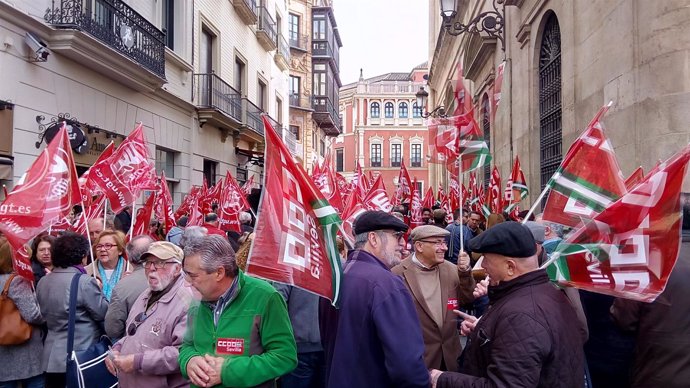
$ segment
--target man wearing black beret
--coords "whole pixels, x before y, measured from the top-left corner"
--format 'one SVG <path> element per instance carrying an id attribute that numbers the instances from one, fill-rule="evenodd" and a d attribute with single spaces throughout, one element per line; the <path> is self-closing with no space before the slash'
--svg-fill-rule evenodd
<path id="1" fill-rule="evenodd" d="M 368 211 L 361 214 L 354 222 L 355 245 L 345 264 L 341 293 L 341 302 L 337 320 L 329 327 L 325 338 L 331 338 L 325 347 L 332 355 L 327 354 L 328 366 L 328 388 L 370 387 L 375 388 L 393 387 L 429 388 L 429 374 L 424 363 L 424 343 L 420 325 L 412 298 L 402 280 L 389 269 L 401 262 L 401 255 L 405 242 L 403 236 L 409 227 L 397 218 L 383 211 Z"/>
<path id="2" fill-rule="evenodd" d="M 437 388 L 486 386 L 525 387 L 560 387 L 567 388 L 584 386 L 583 342 L 576 314 L 564 294 L 551 284 L 545 270 L 538 268 L 536 243 L 528 227 L 515 222 L 505 222 L 494 226 L 470 241 L 470 250 L 484 254 L 482 266 L 490 277 L 489 293 L 490 307 L 477 323 L 470 335 L 463 357 L 464 362 L 460 369 L 461 373 L 431 371 L 432 386 Z"/>

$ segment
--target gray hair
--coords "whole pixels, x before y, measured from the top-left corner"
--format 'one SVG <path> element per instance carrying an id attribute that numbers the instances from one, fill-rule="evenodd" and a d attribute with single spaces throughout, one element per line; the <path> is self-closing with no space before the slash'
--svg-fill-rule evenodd
<path id="1" fill-rule="evenodd" d="M 184 249 L 186 245 L 190 243 L 191 241 L 208 235 L 208 231 L 205 227 L 197 226 L 190 226 L 185 228 L 182 236 L 179 242 L 179 246 Z"/>
<path id="2" fill-rule="evenodd" d="M 209 235 L 190 240 L 184 248 L 185 258 L 191 256 L 196 255 L 200 255 L 200 266 L 206 273 L 210 273 L 220 268 L 224 268 L 227 277 L 236 277 L 239 272 L 235 257 L 235 253 L 227 239 L 217 235 Z"/>
<path id="3" fill-rule="evenodd" d="M 244 224 L 248 224 L 251 223 L 252 217 L 250 213 L 246 212 L 241 212 L 239 216 L 239 219 L 240 223 Z"/>
<path id="4" fill-rule="evenodd" d="M 381 239 L 386 238 L 384 233 L 381 231 L 375 230 L 377 231 L 374 231 L 365 232 L 355 235 L 355 238 L 354 249 L 362 249 L 367 242 L 368 240 L 368 233 L 372 232 L 376 233 Z"/>
<path id="5" fill-rule="evenodd" d="M 542 221 L 544 226 L 550 228 L 558 237 L 563 238 L 564 234 L 564 226 L 560 224 L 555 223 L 546 221 Z"/>
<path id="6" fill-rule="evenodd" d="M 128 259 L 133 265 L 141 265 L 142 263 L 141 257 L 148 249 L 150 245 L 154 242 L 153 238 L 147 235 L 139 235 L 132 238 L 127 244 L 125 248 Z"/>

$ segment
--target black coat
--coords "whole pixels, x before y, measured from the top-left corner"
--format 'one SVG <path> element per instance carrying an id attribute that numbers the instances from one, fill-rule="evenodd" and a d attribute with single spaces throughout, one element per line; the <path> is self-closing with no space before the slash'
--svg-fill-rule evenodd
<path id="1" fill-rule="evenodd" d="M 443 373 L 438 380 L 438 388 L 455 387 L 517 387 L 580 388 L 584 386 L 584 365 L 583 342 L 576 314 L 564 294 L 551 284 L 545 270 L 538 270 L 489 288 L 491 307 L 482 317 L 471 334 L 463 356 L 461 373 Z"/>

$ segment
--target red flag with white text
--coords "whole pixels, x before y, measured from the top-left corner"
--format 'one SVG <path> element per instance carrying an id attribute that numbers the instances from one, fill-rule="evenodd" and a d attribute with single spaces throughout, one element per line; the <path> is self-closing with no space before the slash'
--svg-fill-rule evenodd
<path id="1" fill-rule="evenodd" d="M 239 219 L 239 216 L 242 211 L 250 208 L 249 204 L 246 199 L 243 192 L 228 170 L 227 170 L 224 187 L 221 193 L 221 198 L 219 204 L 218 214 L 219 228 L 222 230 L 227 231 L 232 230 L 241 233 L 241 227 Z"/>
<path id="2" fill-rule="evenodd" d="M 382 179 L 382 175 L 379 175 L 375 180 L 371 188 L 367 194 L 362 201 L 365 207 L 369 210 L 380 210 L 386 212 L 390 212 L 393 206 L 390 201 L 386 192 L 386 189 Z"/>
<path id="3" fill-rule="evenodd" d="M 343 220 L 342 228 L 344 232 L 344 238 L 347 238 L 351 246 L 354 246 L 354 238 L 353 225 L 356 218 L 360 215 L 367 210 L 358 195 L 350 195 L 344 207 L 342 214 L 342 222 Z"/>
<path id="4" fill-rule="evenodd" d="M 255 234 L 247 265 L 247 274 L 292 285 L 330 299 L 336 306 L 339 302 L 342 271 L 340 258 L 336 245 L 336 235 L 341 221 L 336 212 L 312 181 L 302 167 L 294 162 L 290 152 L 264 115 L 265 137 L 266 145 L 264 161 L 265 179 L 264 188 L 255 229 Z"/>
<path id="5" fill-rule="evenodd" d="M 172 197 L 167 184 L 167 179 L 163 170 L 160 177 L 160 185 L 155 205 L 155 217 L 164 227 L 164 231 L 166 235 L 176 224 L 172 208 L 173 202 Z"/>
<path id="6" fill-rule="evenodd" d="M 82 199 L 84 206 L 89 206 L 94 196 L 99 195 L 103 191 L 94 182 L 90 177 L 92 168 L 91 166 L 78 180 L 82 194 Z M 100 165 L 105 160 L 111 157 L 115 149 L 114 143 L 112 140 L 104 149 L 99 156 L 96 161 L 92 166 Z"/>
<path id="7" fill-rule="evenodd" d="M 634 170 L 632 174 L 624 181 L 627 191 L 631 190 L 638 184 L 643 181 L 643 180 L 645 176 L 642 168 L 641 166 Z"/>
<path id="8" fill-rule="evenodd" d="M 429 187 L 426 192 L 424 198 L 422 202 L 422 206 L 423 208 L 432 209 L 432 208 L 434 204 L 434 193 L 432 187 Z"/>
<path id="9" fill-rule="evenodd" d="M 417 180 L 415 176 L 414 180 L 412 197 L 410 211 L 410 231 L 416 227 L 424 224 L 422 218 L 422 203 L 419 192 L 417 189 Z"/>
<path id="10" fill-rule="evenodd" d="M 494 165 L 490 179 L 489 189 L 492 193 L 491 194 L 491 202 L 488 204 L 492 213 L 497 213 L 499 214 L 503 212 L 502 189 L 502 184 L 499 169 Z"/>
<path id="11" fill-rule="evenodd" d="M 142 207 L 138 209 L 135 218 L 134 225 L 131 236 L 150 235 L 149 230 L 150 222 L 154 213 L 154 209 L 156 200 L 156 192 L 151 192 L 145 203 Z"/>
<path id="12" fill-rule="evenodd" d="M 398 180 L 398 185 L 395 193 L 394 200 L 395 204 L 409 203 L 411 198 L 411 182 L 409 174 L 404 162 L 404 159 L 401 159 L 401 165 Z"/>
<path id="13" fill-rule="evenodd" d="M 505 191 L 505 200 L 507 205 L 505 211 L 509 213 L 513 212 L 514 208 L 517 207 L 521 200 L 527 197 L 528 193 L 528 190 L 525 178 L 520 164 L 519 157 L 516 155 L 510 179 L 508 180 Z"/>

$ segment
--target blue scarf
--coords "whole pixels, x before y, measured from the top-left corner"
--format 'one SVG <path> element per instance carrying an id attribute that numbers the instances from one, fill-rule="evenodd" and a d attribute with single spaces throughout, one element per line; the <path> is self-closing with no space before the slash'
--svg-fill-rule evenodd
<path id="1" fill-rule="evenodd" d="M 116 267 L 109 279 L 107 279 L 104 267 L 98 261 L 98 269 L 101 280 L 103 285 L 102 289 L 105 299 L 109 302 L 111 297 L 112 291 L 121 276 L 124 265 L 124 257 L 120 256 Z"/>

